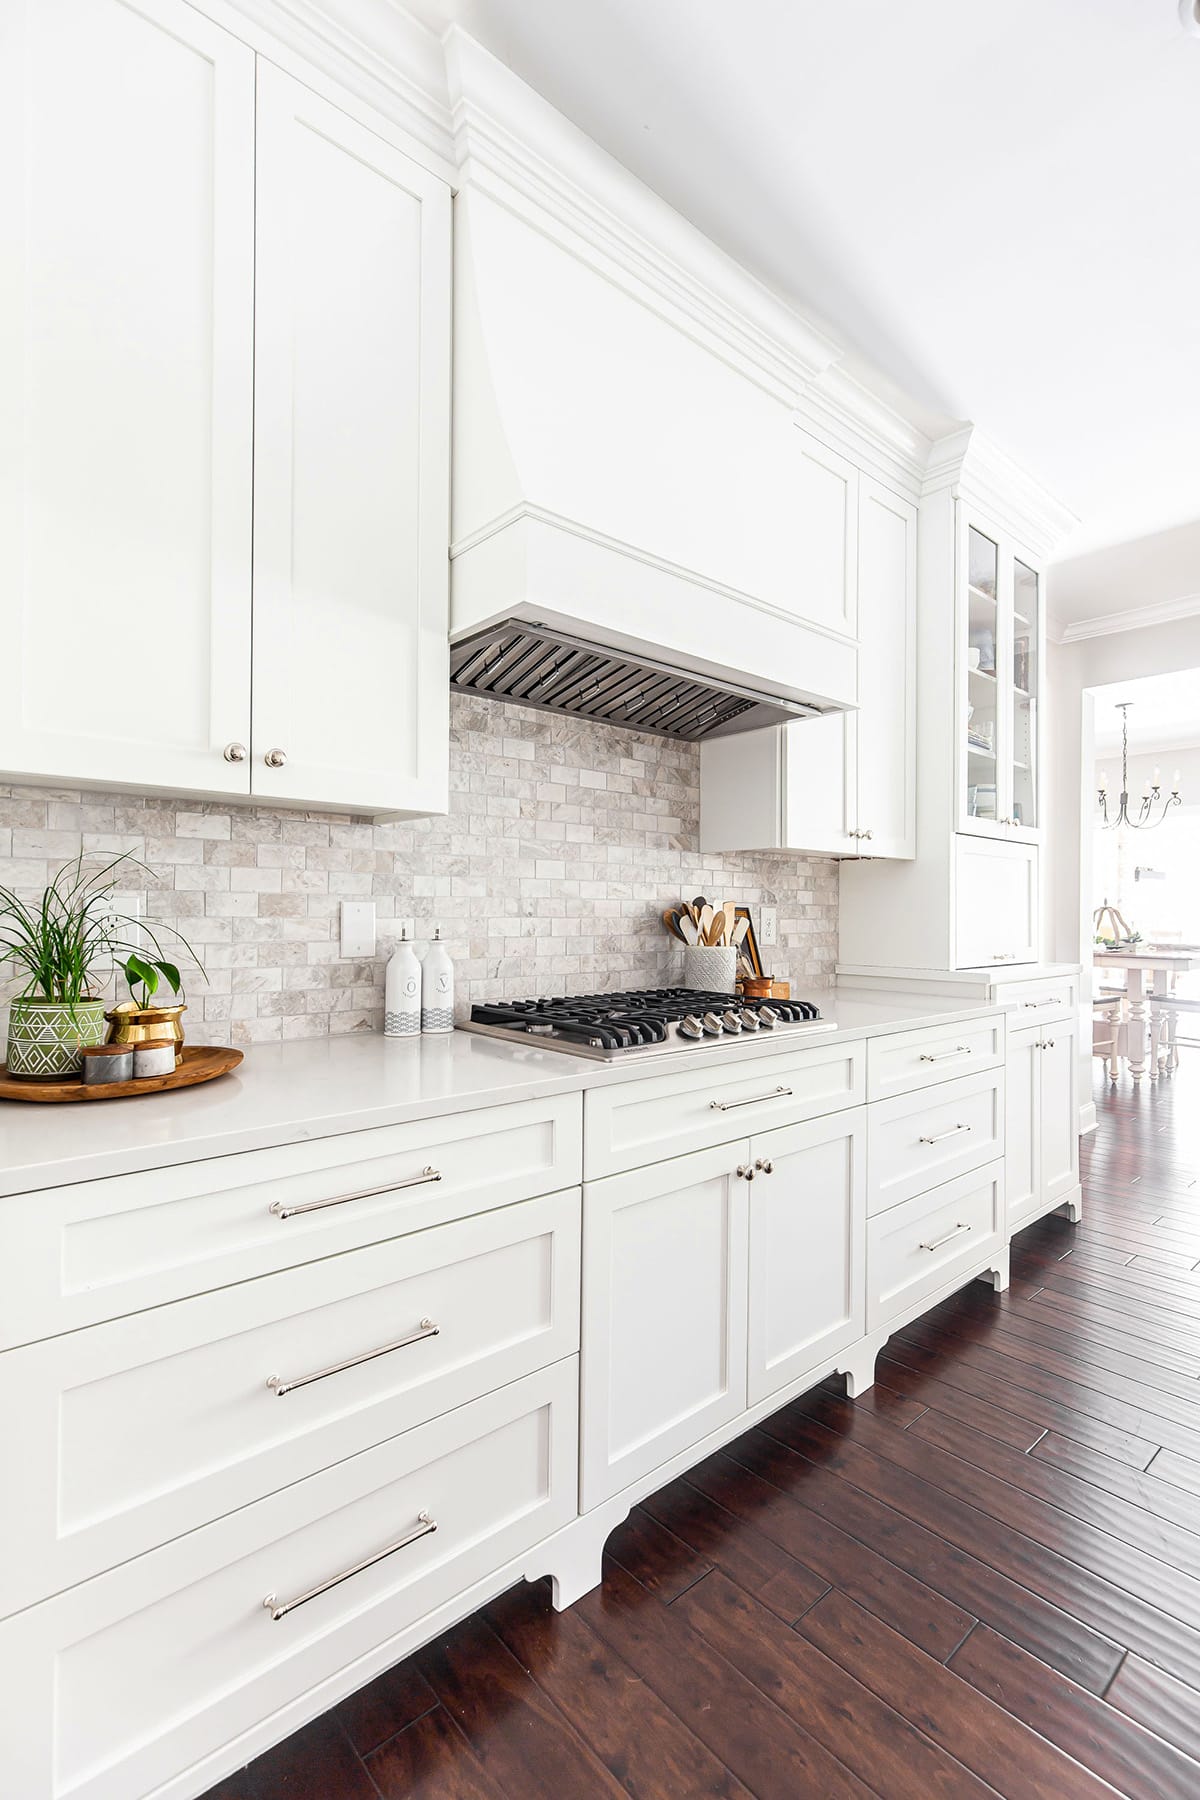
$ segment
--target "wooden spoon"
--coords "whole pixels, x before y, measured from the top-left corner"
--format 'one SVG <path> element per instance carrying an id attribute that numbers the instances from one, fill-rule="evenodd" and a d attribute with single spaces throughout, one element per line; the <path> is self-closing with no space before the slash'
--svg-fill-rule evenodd
<path id="1" fill-rule="evenodd" d="M 735 904 L 727 899 L 723 904 L 722 911 L 726 921 L 725 932 L 725 942 L 728 944 L 733 942 L 733 933 L 736 921 L 736 911 Z"/>
<path id="2" fill-rule="evenodd" d="M 712 907 L 706 901 L 700 910 L 698 922 L 701 942 L 707 944 L 712 943 L 711 934 L 715 914 Z"/>
<path id="3" fill-rule="evenodd" d="M 690 915 L 680 914 L 680 933 L 685 943 L 693 947 L 700 944 L 700 935 L 698 927 Z"/>
<path id="4" fill-rule="evenodd" d="M 735 946 L 740 946 L 748 933 L 749 923 L 748 918 L 742 918 L 734 924 L 729 941 Z"/>
<path id="5" fill-rule="evenodd" d="M 678 913 L 672 909 L 667 909 L 662 914 L 663 923 L 668 933 L 683 941 L 683 934 L 680 928 L 680 918 Z"/>

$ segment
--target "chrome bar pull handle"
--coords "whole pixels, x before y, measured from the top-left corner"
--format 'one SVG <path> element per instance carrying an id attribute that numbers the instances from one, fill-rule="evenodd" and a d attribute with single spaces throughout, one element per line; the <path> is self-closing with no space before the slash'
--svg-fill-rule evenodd
<path id="1" fill-rule="evenodd" d="M 265 1386 L 278 1397 L 322 1379 L 361 1365 L 393 1352 L 439 1335 L 440 1327 L 427 1317 L 421 1319 L 418 1328 L 404 1337 L 290 1380 L 274 1375 L 268 1378 Z"/>
<path id="2" fill-rule="evenodd" d="M 418 1514 L 418 1523 L 415 1529 L 385 1546 L 377 1552 L 287 1601 L 280 1602 L 273 1593 L 266 1596 L 262 1603 L 273 1621 L 278 1622 L 301 1606 L 356 1575 L 374 1566 L 392 1554 L 437 1531 L 438 1525 L 426 1510 Z"/>
<path id="3" fill-rule="evenodd" d="M 929 1242 L 920 1242 L 919 1248 L 925 1251 L 932 1252 L 943 1246 L 961 1233 L 965 1232 L 969 1233 L 973 1228 L 970 1223 L 958 1222 L 946 1233 L 941 1237 Z"/>
<path id="4" fill-rule="evenodd" d="M 281 1220 L 411 1187 L 440 1181 L 442 1176 L 440 1171 L 431 1166 L 426 1166 L 421 1174 L 374 1187 L 327 1199 L 289 1205 L 281 1201 L 273 1202 L 268 1209 L 271 1214 Z"/>
<path id="5" fill-rule="evenodd" d="M 794 1091 L 787 1086 L 780 1086 L 771 1090 L 742 1099 L 729 1102 L 714 1100 L 710 1102 L 710 1109 L 724 1112 L 753 1104 L 757 1104 L 779 1097 L 790 1097 Z"/>
<path id="6" fill-rule="evenodd" d="M 973 1128 L 968 1124 L 957 1124 L 956 1126 L 942 1133 L 931 1136 L 921 1136 L 919 1142 L 925 1145 L 933 1145 L 962 1133 L 969 1133 Z"/>
<path id="7" fill-rule="evenodd" d="M 940 1053 L 922 1053 L 919 1058 L 919 1062 L 931 1064 L 946 1060 L 951 1060 L 963 1056 L 969 1056 L 974 1053 L 970 1047 L 959 1044 L 951 1050 Z"/>

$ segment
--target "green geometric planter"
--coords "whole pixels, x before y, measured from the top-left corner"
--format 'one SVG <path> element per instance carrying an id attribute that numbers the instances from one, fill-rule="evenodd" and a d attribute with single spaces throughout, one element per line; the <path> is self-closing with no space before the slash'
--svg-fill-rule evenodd
<path id="1" fill-rule="evenodd" d="M 25 997 L 11 1002 L 7 1049 L 8 1075 L 43 1080 L 66 1079 L 80 1074 L 82 1047 L 103 1043 L 105 1035 L 105 1001 L 88 999 L 73 1004 Z"/>

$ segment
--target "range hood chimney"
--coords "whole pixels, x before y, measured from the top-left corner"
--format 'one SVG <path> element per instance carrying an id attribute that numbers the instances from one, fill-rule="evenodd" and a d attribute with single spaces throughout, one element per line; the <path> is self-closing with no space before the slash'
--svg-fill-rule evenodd
<path id="1" fill-rule="evenodd" d="M 852 707 L 857 701 L 857 647 L 828 596 L 799 592 L 804 533 L 801 432 L 796 429 L 796 396 L 835 353 L 768 294 L 465 35 L 453 30 L 447 40 L 461 177 L 454 203 L 455 347 L 451 612 L 451 685 L 462 691 L 689 739 Z"/>

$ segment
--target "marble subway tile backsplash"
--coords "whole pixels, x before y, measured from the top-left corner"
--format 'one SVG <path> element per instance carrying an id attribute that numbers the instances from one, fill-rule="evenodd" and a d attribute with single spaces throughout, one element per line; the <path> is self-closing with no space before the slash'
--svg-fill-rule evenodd
<path id="1" fill-rule="evenodd" d="M 414 917 L 419 940 L 438 922 L 456 964 L 458 1011 L 486 998 L 660 984 L 676 977 L 679 947 L 664 934 L 660 913 L 683 893 L 778 907 L 780 941 L 770 963 L 805 993 L 831 984 L 837 941 L 837 864 L 792 856 L 703 857 L 698 851 L 699 753 L 693 746 L 463 696 L 451 696 L 450 813 L 438 818 L 382 824 L 335 814 L 301 813 L 152 796 L 0 786 L 0 883 L 31 895 L 79 849 L 102 856 L 129 849 L 149 866 L 153 878 L 122 882 L 124 892 L 145 891 L 145 912 L 182 930 L 205 963 L 209 981 L 190 986 L 188 1025 L 195 1040 L 243 1044 L 382 1028 L 383 969 L 395 918 Z M 348 895 L 376 900 L 379 954 L 369 961 L 340 958 L 339 907 Z"/>

